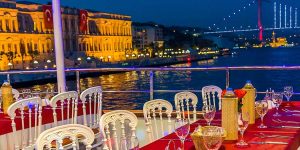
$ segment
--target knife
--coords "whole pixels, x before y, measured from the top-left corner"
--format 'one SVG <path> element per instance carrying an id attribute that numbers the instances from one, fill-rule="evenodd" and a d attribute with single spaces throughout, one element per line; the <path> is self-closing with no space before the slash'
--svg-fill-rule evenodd
<path id="1" fill-rule="evenodd" d="M 271 126 L 269 127 L 276 128 L 291 128 L 300 129 L 300 126 Z"/>
<path id="2" fill-rule="evenodd" d="M 253 142 L 247 142 L 250 144 L 275 144 L 288 145 L 288 143 L 286 142 L 279 142 L 269 141 L 261 142 L 257 142 L 251 141 Z"/>

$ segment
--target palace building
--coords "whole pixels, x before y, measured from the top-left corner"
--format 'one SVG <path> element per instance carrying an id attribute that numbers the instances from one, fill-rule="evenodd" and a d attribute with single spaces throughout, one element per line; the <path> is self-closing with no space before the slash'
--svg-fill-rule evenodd
<path id="1" fill-rule="evenodd" d="M 32 63 L 35 59 L 44 60 L 52 55 L 54 58 L 54 43 L 52 9 L 51 5 L 45 5 L 28 2 L 19 2 L 3 0 L 0 0 L 0 53 L 1 57 L 0 64 L 0 70 L 7 69 L 8 65 L 16 65 L 24 63 Z M 64 42 L 64 48 L 66 57 L 75 53 L 85 53 L 85 55 L 97 58 L 105 62 L 111 62 L 122 61 L 126 59 L 126 55 L 132 48 L 131 17 L 123 15 L 106 13 L 96 11 L 75 9 L 75 8 L 62 7 L 62 23 Z"/>

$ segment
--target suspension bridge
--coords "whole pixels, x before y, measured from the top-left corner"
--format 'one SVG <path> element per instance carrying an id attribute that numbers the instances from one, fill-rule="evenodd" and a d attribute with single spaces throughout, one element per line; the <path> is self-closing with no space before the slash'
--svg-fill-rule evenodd
<path id="1" fill-rule="evenodd" d="M 258 31 L 258 37 L 261 42 L 263 39 L 263 31 L 274 30 L 282 30 L 295 29 L 295 28 L 299 29 L 298 22 L 298 8 L 293 8 L 293 6 L 289 6 L 281 3 L 275 2 L 273 2 L 273 18 L 274 22 L 272 27 L 264 27 L 262 23 L 262 2 L 265 0 L 253 0 L 252 2 L 245 5 L 240 9 L 225 17 L 223 19 L 221 24 L 228 24 L 225 21 L 229 20 L 237 14 L 242 12 L 244 10 L 251 7 L 256 5 L 257 7 L 257 25 L 255 28 L 251 28 L 251 26 L 247 26 L 243 28 L 241 25 L 239 29 L 234 27 L 230 28 L 224 27 L 219 27 L 218 25 L 214 24 L 213 25 L 208 27 L 209 31 L 203 33 L 206 34 L 219 34 L 223 33 L 244 32 L 251 32 Z"/>

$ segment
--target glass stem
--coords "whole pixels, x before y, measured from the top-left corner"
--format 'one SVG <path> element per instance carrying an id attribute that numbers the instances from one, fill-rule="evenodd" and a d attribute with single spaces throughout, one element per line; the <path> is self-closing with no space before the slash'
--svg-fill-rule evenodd
<path id="1" fill-rule="evenodd" d="M 261 126 L 264 126 L 263 120 L 263 116 L 261 116 Z"/>
<path id="2" fill-rule="evenodd" d="M 241 131 L 241 137 L 240 141 L 244 142 L 244 131 Z"/>
<path id="3" fill-rule="evenodd" d="M 278 115 L 278 111 L 279 107 L 276 107 L 276 115 Z"/>
<path id="4" fill-rule="evenodd" d="M 208 121 L 208 126 L 212 125 L 211 124 L 211 121 Z"/>
<path id="5" fill-rule="evenodd" d="M 181 143 L 182 150 L 184 150 L 184 143 L 185 139 L 180 139 Z"/>

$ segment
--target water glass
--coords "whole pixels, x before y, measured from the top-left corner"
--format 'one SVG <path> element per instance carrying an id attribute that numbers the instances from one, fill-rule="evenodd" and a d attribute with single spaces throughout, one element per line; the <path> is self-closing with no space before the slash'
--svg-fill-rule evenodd
<path id="1" fill-rule="evenodd" d="M 182 150 L 184 150 L 184 143 L 185 139 L 188 135 L 190 130 L 190 124 L 188 119 L 176 119 L 174 125 L 175 132 L 179 139 L 180 139 L 182 146 Z"/>
<path id="2" fill-rule="evenodd" d="M 136 136 L 134 137 L 131 136 L 129 137 L 130 136 L 121 138 L 120 147 L 119 145 L 119 150 L 139 150 L 139 142 L 137 137 Z"/>
<path id="3" fill-rule="evenodd" d="M 261 120 L 261 125 L 258 126 L 258 128 L 266 128 L 268 127 L 264 125 L 263 120 L 263 119 L 266 114 L 268 110 L 268 100 L 263 100 L 259 101 L 256 101 L 255 104 L 255 108 L 257 112 L 260 116 Z"/>
<path id="4" fill-rule="evenodd" d="M 206 105 L 202 107 L 203 116 L 204 118 L 207 122 L 208 126 L 212 125 L 211 124 L 211 121 L 214 119 L 216 111 L 215 107 L 212 105 Z"/>
<path id="5" fill-rule="evenodd" d="M 239 113 L 238 116 L 238 129 L 241 135 L 241 138 L 240 139 L 236 144 L 237 147 L 247 147 L 249 146 L 248 143 L 247 144 L 244 140 L 244 136 L 243 136 L 246 129 L 247 129 L 249 122 L 250 119 L 249 114 L 248 112 L 242 112 L 244 113 Z"/>
<path id="6" fill-rule="evenodd" d="M 224 130 L 222 128 L 218 127 L 209 126 L 205 128 L 202 131 L 203 143 L 205 147 L 209 150 L 217 150 L 221 147 L 223 140 Z"/>
<path id="7" fill-rule="evenodd" d="M 30 98 L 32 97 L 32 93 L 30 89 L 23 89 L 22 91 L 22 95 L 23 97 L 21 98 L 25 99 Z"/>
<path id="8" fill-rule="evenodd" d="M 272 100 L 276 108 L 276 113 L 272 116 L 281 116 L 278 112 L 278 110 L 283 100 L 283 94 L 281 93 L 274 93 L 273 96 Z"/>
<path id="9" fill-rule="evenodd" d="M 288 103 L 289 102 L 291 97 L 292 97 L 293 93 L 293 87 L 291 86 L 285 86 L 284 89 L 284 94 L 287 99 Z"/>

